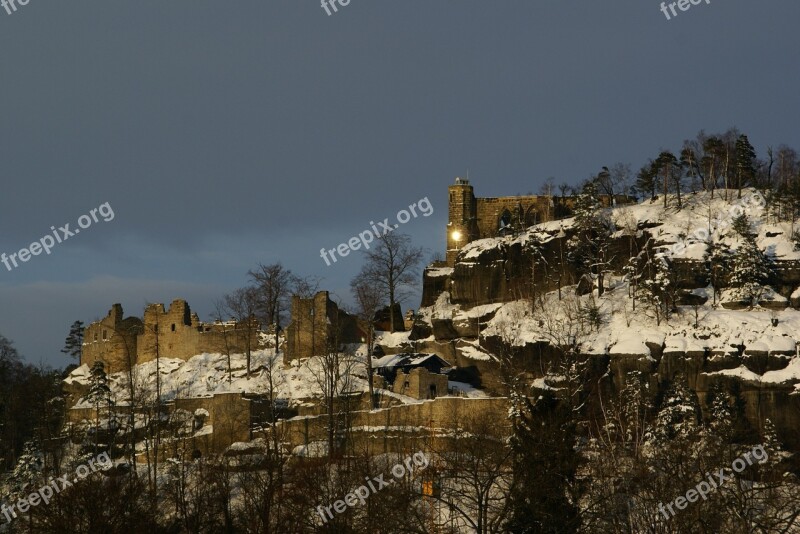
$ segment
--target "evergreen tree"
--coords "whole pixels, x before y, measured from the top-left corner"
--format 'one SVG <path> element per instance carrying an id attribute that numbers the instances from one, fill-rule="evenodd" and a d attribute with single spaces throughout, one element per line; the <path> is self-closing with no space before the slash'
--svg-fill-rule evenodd
<path id="1" fill-rule="evenodd" d="M 579 510 L 572 495 L 579 464 L 579 456 L 575 449 L 576 439 L 576 429 L 571 417 L 571 411 L 557 400 L 550 390 L 544 390 L 534 402 L 529 397 L 517 397 L 518 406 L 512 413 L 513 434 L 510 442 L 514 458 L 514 480 L 509 492 L 510 515 L 504 531 L 515 534 L 540 533 L 564 534 L 578 532 L 580 524 Z"/>
<path id="2" fill-rule="evenodd" d="M 703 140 L 703 155 L 701 159 L 701 167 L 703 168 L 707 186 L 711 193 L 713 199 L 713 191 L 717 188 L 718 178 L 724 168 L 722 163 L 725 146 L 720 137 L 712 136 Z"/>
<path id="3" fill-rule="evenodd" d="M 658 325 L 663 318 L 668 318 L 674 305 L 674 295 L 677 287 L 673 280 L 674 276 L 670 269 L 668 261 L 660 254 L 648 260 L 645 265 L 646 276 L 642 277 L 637 286 L 637 295 L 640 299 L 653 314 Z"/>
<path id="4" fill-rule="evenodd" d="M 738 193 L 738 198 L 742 197 L 742 187 L 748 185 L 754 181 L 756 174 L 756 154 L 754 149 L 746 135 L 743 134 L 738 137 L 735 145 L 736 157 L 736 170 Z"/>
<path id="5" fill-rule="evenodd" d="M 21 496 L 33 490 L 42 477 L 42 473 L 44 466 L 43 454 L 38 445 L 33 441 L 26 442 L 22 453 L 19 457 L 11 477 L 13 491 L 18 495 Z"/>
<path id="6" fill-rule="evenodd" d="M 682 439 L 690 439 L 695 436 L 699 428 L 699 417 L 700 411 L 696 396 L 688 387 L 685 377 L 678 375 L 673 380 L 668 387 L 663 397 L 653 425 L 653 429 L 648 436 L 649 444 L 659 446 Z"/>
<path id="7" fill-rule="evenodd" d="M 65 341 L 65 347 L 60 351 L 63 353 L 79 360 L 82 352 L 82 347 L 84 336 L 84 327 L 82 321 L 76 321 L 71 325 L 69 333 Z"/>
<path id="8" fill-rule="evenodd" d="M 762 431 L 761 444 L 768 457 L 764 462 L 767 471 L 773 471 L 773 474 L 780 475 L 778 468 L 779 464 L 784 460 L 792 456 L 792 454 L 785 451 L 778 437 L 777 430 L 771 419 L 767 418 L 764 423 Z"/>
<path id="9" fill-rule="evenodd" d="M 744 413 L 740 413 L 731 405 L 728 394 L 721 382 L 716 382 L 711 388 L 707 396 L 708 416 L 708 438 L 706 443 L 711 461 L 730 463 L 739 453 L 736 443 L 737 439 L 737 425 L 739 417 L 744 417 Z"/>
<path id="10" fill-rule="evenodd" d="M 568 242 L 568 259 L 573 263 L 580 274 L 591 274 L 596 276 L 598 283 L 598 291 L 601 296 L 604 290 L 604 275 L 608 268 L 609 263 L 608 252 L 613 225 L 608 217 L 602 211 L 596 184 L 592 181 L 588 181 L 585 185 L 575 204 L 575 220 L 574 225 L 575 233 Z"/>
<path id="11" fill-rule="evenodd" d="M 662 151 L 659 155 L 655 163 L 658 174 L 660 174 L 663 180 L 664 208 L 667 208 L 667 197 L 670 186 L 670 183 L 675 183 L 675 188 L 677 195 L 677 206 L 679 210 L 682 207 L 681 202 L 681 186 L 680 179 L 681 171 L 679 162 L 673 153 L 669 151 Z"/>
<path id="12" fill-rule="evenodd" d="M 637 175 L 637 179 L 634 186 L 636 191 L 643 194 L 649 194 L 651 200 L 654 200 L 656 196 L 657 182 L 657 167 L 654 161 L 652 159 L 640 169 Z"/>
<path id="13" fill-rule="evenodd" d="M 748 302 L 752 306 L 756 304 L 762 293 L 763 289 L 762 284 L 766 283 L 771 274 L 771 269 L 768 261 L 759 248 L 753 236 L 748 235 L 741 238 L 740 246 L 735 250 L 730 281 L 730 285 L 735 288 L 737 297 Z"/>
<path id="14" fill-rule="evenodd" d="M 732 228 L 742 237 L 746 237 L 750 236 L 751 232 L 751 223 L 749 219 L 745 213 L 742 213 L 734 218 L 732 221 Z"/>
<path id="15" fill-rule="evenodd" d="M 108 379 L 104 369 L 104 365 L 102 361 L 96 360 L 92 366 L 89 380 L 90 384 L 90 388 L 86 398 L 95 408 L 95 423 L 93 431 L 95 439 L 94 438 L 95 455 L 99 444 L 100 420 L 101 409 L 105 408 L 107 413 L 107 424 L 106 431 L 110 435 L 112 430 L 117 430 L 117 423 L 113 416 L 112 409 L 115 404 L 112 391 L 108 384 Z"/>
<path id="16" fill-rule="evenodd" d="M 726 247 L 717 241 L 709 240 L 707 243 L 707 249 L 705 253 L 705 262 L 707 270 L 709 274 L 709 282 L 712 286 L 713 290 L 713 304 L 716 304 L 716 299 L 724 283 L 726 273 L 729 272 L 730 262 L 730 250 Z"/>

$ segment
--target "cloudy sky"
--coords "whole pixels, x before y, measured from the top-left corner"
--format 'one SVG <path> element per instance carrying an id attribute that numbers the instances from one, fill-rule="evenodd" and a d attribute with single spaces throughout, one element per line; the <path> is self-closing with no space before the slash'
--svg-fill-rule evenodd
<path id="1" fill-rule="evenodd" d="M 115 301 L 139 316 L 146 302 L 186 298 L 203 319 L 209 317 L 214 299 L 245 283 L 247 271 L 258 263 L 280 262 L 300 274 L 324 277 L 324 287 L 346 298 L 348 281 L 361 268 L 355 254 L 327 267 L 319 254 L 423 197 L 431 199 L 434 215 L 410 220 L 402 229 L 431 252 L 443 250 L 447 185 L 468 171 L 479 197 L 537 192 L 546 178 L 575 183 L 616 160 L 638 167 L 662 148 L 676 148 L 699 130 L 718 131 L 737 125 L 760 150 L 783 142 L 800 149 L 800 71 L 797 67 L 799 4 L 796 0 L 711 0 L 667 20 L 655 0 L 545 2 L 450 0 L 352 0 L 329 17 L 316 0 L 142 0 L 121 2 L 32 0 L 9 16 L 0 8 L 0 145 L 2 181 L 0 192 L 0 252 L 13 253 L 68 222 L 74 230 L 80 216 L 108 201 L 114 220 L 97 223 L 11 271 L 0 265 L 0 333 L 13 340 L 28 361 L 61 366 L 68 362 L 59 352 L 71 321 L 99 319 Z"/>

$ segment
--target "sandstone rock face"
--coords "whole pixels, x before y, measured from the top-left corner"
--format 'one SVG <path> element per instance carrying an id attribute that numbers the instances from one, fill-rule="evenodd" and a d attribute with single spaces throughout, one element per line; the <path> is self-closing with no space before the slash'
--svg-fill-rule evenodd
<path id="1" fill-rule="evenodd" d="M 525 246 L 527 237 L 521 236 L 475 242 L 459 254 L 452 268 L 433 265 L 424 271 L 422 306 L 432 306 L 443 291 L 450 292 L 452 302 L 467 307 L 496 302 L 505 302 L 530 295 L 534 292 L 551 291 L 563 286 L 577 284 L 580 278 L 566 256 L 571 229 L 566 228 L 564 237 L 558 237 L 556 229 L 550 228 L 537 234 L 544 242 L 541 246 L 544 266 L 531 270 L 531 256 Z M 759 304 L 765 308 L 780 310 L 790 306 L 800 308 L 800 281 L 800 261 L 776 259 L 773 264 L 774 275 L 768 282 L 775 290 L 776 299 L 762 299 Z M 640 229 L 636 236 L 621 235 L 612 240 L 609 255 L 612 259 L 612 270 L 619 274 L 633 251 L 647 246 L 652 249 L 665 245 L 651 231 L 660 225 L 650 225 Z M 672 258 L 670 262 L 670 270 L 679 288 L 691 290 L 708 286 L 707 268 L 704 261 L 684 258 Z M 704 298 L 683 291 L 680 304 L 702 304 Z M 749 307 L 749 302 L 723 302 L 726 309 L 743 309 Z"/>
<path id="2" fill-rule="evenodd" d="M 654 400 L 666 383 L 678 375 L 684 375 L 703 406 L 710 387 L 720 383 L 731 393 L 737 392 L 746 403 L 746 417 L 758 428 L 767 416 L 778 426 L 779 434 L 800 451 L 800 368 L 795 376 L 790 368 L 797 353 L 794 340 L 799 338 L 786 328 L 779 314 L 789 306 L 800 308 L 800 260 L 775 259 L 773 274 L 759 303 L 762 320 L 773 314 L 772 325 L 755 331 L 746 317 L 730 329 L 735 333 L 763 335 L 763 339 L 736 340 L 736 335 L 722 337 L 711 327 L 703 331 L 703 309 L 730 315 L 734 310 L 751 310 L 751 303 L 734 299 L 722 300 L 721 307 L 710 305 L 719 301 L 709 286 L 707 264 L 696 251 L 689 256 L 670 258 L 669 272 L 678 290 L 677 304 L 684 307 L 673 321 L 686 331 L 694 328 L 693 343 L 652 342 L 643 336 L 639 347 L 601 348 L 581 357 L 588 358 L 597 373 L 597 382 L 604 394 L 611 395 L 623 387 L 629 372 L 638 371 L 648 380 Z M 433 265 L 424 272 L 422 306 L 434 306 L 441 295 L 448 293 L 448 305 L 459 309 L 450 317 L 436 317 L 430 320 L 430 330 L 418 329 L 433 336 L 434 341 L 426 340 L 427 350 L 441 355 L 465 370 L 475 384 L 494 394 L 504 394 L 497 357 L 510 357 L 525 368 L 532 379 L 541 378 L 542 370 L 559 357 L 559 351 L 544 342 L 530 342 L 520 347 L 503 346 L 501 339 L 484 335 L 486 318 L 465 317 L 475 307 L 520 300 L 529 301 L 544 293 L 559 290 L 570 291 L 573 296 L 580 278 L 566 257 L 571 231 L 567 220 L 562 229 L 558 220 L 513 237 L 474 241 L 454 255 L 452 265 Z M 670 236 L 664 237 L 664 221 L 642 220 L 629 233 L 617 231 L 610 247 L 611 269 L 618 276 L 634 251 L 646 249 L 651 255 L 671 245 Z M 534 237 L 540 244 L 542 261 L 535 266 L 529 245 Z M 762 377 L 783 372 L 788 380 L 767 380 Z M 591 292 L 588 281 L 577 293 Z M 726 271 L 722 276 L 723 284 L 731 273 Z"/>

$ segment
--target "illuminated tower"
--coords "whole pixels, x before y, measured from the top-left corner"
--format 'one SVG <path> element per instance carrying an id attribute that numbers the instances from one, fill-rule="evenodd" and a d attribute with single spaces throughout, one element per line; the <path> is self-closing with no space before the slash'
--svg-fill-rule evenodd
<path id="1" fill-rule="evenodd" d="M 449 186 L 449 206 L 447 230 L 447 245 L 446 260 L 449 267 L 454 265 L 458 251 L 471 241 L 478 238 L 477 213 L 477 203 L 473 192 L 473 188 L 468 181 L 457 177 L 454 185 Z"/>

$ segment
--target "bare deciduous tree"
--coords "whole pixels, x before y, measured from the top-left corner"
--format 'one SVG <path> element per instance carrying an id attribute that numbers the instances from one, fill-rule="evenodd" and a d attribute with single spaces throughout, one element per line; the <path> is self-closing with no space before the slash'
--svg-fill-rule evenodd
<path id="1" fill-rule="evenodd" d="M 362 279 L 359 275 L 351 281 L 351 287 L 356 303 L 357 308 L 356 311 L 366 335 L 367 352 L 366 357 L 366 364 L 369 387 L 370 406 L 375 407 L 375 402 L 373 380 L 372 355 L 374 346 L 374 337 L 375 332 L 374 323 L 375 316 L 383 301 L 379 287 L 375 283 L 368 279 Z"/>
<path id="2" fill-rule="evenodd" d="M 249 380 L 251 372 L 251 364 L 252 342 L 259 329 L 259 325 L 256 316 L 259 301 L 258 294 L 255 288 L 251 287 L 245 287 L 236 290 L 223 298 L 222 305 L 222 312 L 229 314 L 235 321 L 235 328 L 237 335 L 237 339 L 241 340 L 246 354 L 246 375 Z"/>
<path id="3" fill-rule="evenodd" d="M 417 280 L 418 274 L 417 268 L 423 257 L 424 251 L 421 247 L 414 247 L 411 243 L 410 237 L 403 234 L 389 233 L 380 237 L 378 243 L 372 250 L 366 251 L 366 262 L 358 276 L 362 280 L 367 281 L 372 285 L 379 288 L 383 297 L 389 302 L 391 331 L 394 331 L 395 319 L 395 305 L 403 302 L 409 295 L 406 288 Z"/>

